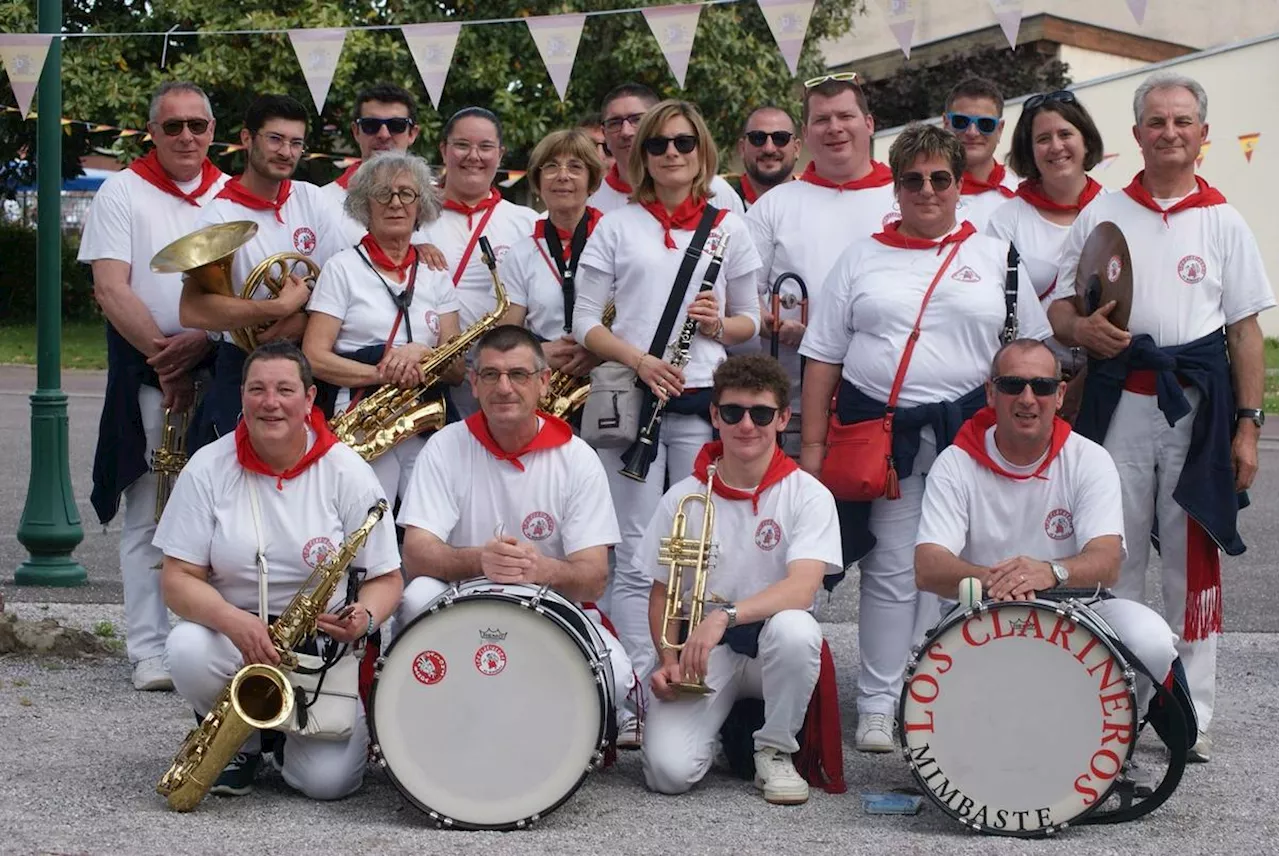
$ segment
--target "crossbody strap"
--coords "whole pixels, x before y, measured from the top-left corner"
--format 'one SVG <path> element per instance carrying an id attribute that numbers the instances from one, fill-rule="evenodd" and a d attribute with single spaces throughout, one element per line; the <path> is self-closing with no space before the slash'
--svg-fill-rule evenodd
<path id="1" fill-rule="evenodd" d="M 958 251 L 962 242 L 958 241 L 953 244 L 952 248 L 935 274 L 924 296 L 912 331 L 907 340 L 902 357 L 900 361 L 887 404 L 887 412 L 890 416 L 895 408 L 902 387 L 904 383 L 906 373 L 916 342 L 919 337 L 922 319 L 926 308 L 944 272 L 948 268 Z"/>
<path id="2" fill-rule="evenodd" d="M 718 208 L 707 204 L 685 254 L 677 274 L 663 314 L 648 352 L 652 356 L 662 359 L 679 310 L 684 301 L 687 290 L 707 239 L 720 212 Z"/>
<path id="3" fill-rule="evenodd" d="M 464 273 L 478 241 L 499 203 L 495 203 L 492 207 L 487 209 L 471 235 L 457 268 L 453 274 L 452 279 L 453 286 L 457 287 Z"/>

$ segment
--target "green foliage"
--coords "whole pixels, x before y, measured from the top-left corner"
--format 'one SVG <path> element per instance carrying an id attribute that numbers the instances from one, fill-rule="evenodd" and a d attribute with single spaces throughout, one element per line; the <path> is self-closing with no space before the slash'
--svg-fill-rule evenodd
<path id="1" fill-rule="evenodd" d="M 114 639 L 116 636 L 116 629 L 112 621 L 104 619 L 96 622 L 91 631 L 97 636 L 104 639 Z"/>
<path id="2" fill-rule="evenodd" d="M 34 323 L 36 316 L 36 273 L 33 261 L 36 257 L 36 230 L 15 224 L 0 223 L 0 259 L 28 260 L 20 264 L 0 264 L 0 318 L 7 324 Z M 101 318 L 93 293 L 91 269 L 75 260 L 80 239 L 75 235 L 64 235 L 61 265 L 63 282 L 62 305 L 63 320 L 88 321 Z"/>

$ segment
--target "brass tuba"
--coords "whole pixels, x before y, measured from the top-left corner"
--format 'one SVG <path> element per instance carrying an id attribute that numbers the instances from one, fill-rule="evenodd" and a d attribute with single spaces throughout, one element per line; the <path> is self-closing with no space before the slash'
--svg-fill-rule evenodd
<path id="1" fill-rule="evenodd" d="M 154 519 L 159 522 L 178 475 L 187 462 L 186 439 L 190 418 L 194 405 L 178 413 L 174 413 L 171 408 L 164 409 L 162 442 L 152 453 L 151 469 L 157 477 L 157 489 Z"/>
<path id="2" fill-rule="evenodd" d="M 159 251 L 151 261 L 151 271 L 159 273 L 181 273 L 204 292 L 250 300 L 260 287 L 265 285 L 273 298 L 279 294 L 287 276 L 302 265 L 306 272 L 303 279 L 313 285 L 320 268 L 308 256 L 287 252 L 274 254 L 264 259 L 251 270 L 238 294 L 233 291 L 231 269 L 235 252 L 255 236 L 259 227 L 251 221 L 232 221 L 202 228 L 171 243 Z M 249 353 L 257 347 L 259 329 L 241 328 L 229 332 L 234 344 Z"/>
<path id="3" fill-rule="evenodd" d="M 538 408 L 544 412 L 562 419 L 567 418 L 580 409 L 585 403 L 590 391 L 591 383 L 589 375 L 580 377 L 572 375 L 560 370 L 551 373 L 547 392 L 539 401 Z M 611 300 L 602 314 L 602 322 L 604 326 L 611 327 L 616 317 L 616 306 Z"/>
<path id="4" fill-rule="evenodd" d="M 437 430 L 445 425 L 445 403 L 443 397 L 423 401 L 422 392 L 439 381 L 451 362 L 467 352 L 482 335 L 500 322 L 511 303 L 497 273 L 495 256 L 487 238 L 481 236 L 479 243 L 484 263 L 488 266 L 494 285 L 496 299 L 495 308 L 479 319 L 460 335 L 434 350 L 420 365 L 424 378 L 423 385 L 406 389 L 388 383 L 330 420 L 329 426 L 339 440 L 352 448 L 368 463 L 408 438 L 428 430 Z"/>

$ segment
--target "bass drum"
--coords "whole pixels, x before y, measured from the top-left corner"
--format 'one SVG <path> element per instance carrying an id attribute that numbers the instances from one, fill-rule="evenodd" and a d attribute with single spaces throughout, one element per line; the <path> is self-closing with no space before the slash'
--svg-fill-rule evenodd
<path id="1" fill-rule="evenodd" d="M 1029 601 L 983 602 L 970 609 L 954 611 L 934 628 L 909 663 L 899 707 L 899 735 L 905 756 L 924 793 L 945 812 L 967 827 L 986 833 L 1027 837 L 1050 835 L 1087 816 L 1104 803 L 1129 765 L 1137 724 L 1133 671 L 1111 643 L 1114 633 L 1098 615 L 1079 602 Z"/>
<path id="2" fill-rule="evenodd" d="M 474 580 L 446 591 L 401 631 L 377 666 L 370 702 L 372 752 L 402 795 L 440 826 L 484 830 L 508 830 L 526 827 L 562 805 L 602 761 L 614 708 L 612 670 L 607 649 L 593 624 L 576 605 L 547 588 Z"/>

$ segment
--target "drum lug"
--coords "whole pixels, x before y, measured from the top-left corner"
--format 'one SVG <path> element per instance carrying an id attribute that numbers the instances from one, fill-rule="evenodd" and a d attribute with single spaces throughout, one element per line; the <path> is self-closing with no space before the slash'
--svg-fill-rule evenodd
<path id="1" fill-rule="evenodd" d="M 372 743 L 369 748 L 369 753 L 371 758 L 378 767 L 384 771 L 387 767 L 387 763 L 385 758 L 378 743 Z"/>
<path id="2" fill-rule="evenodd" d="M 383 670 L 386 662 L 386 656 L 380 656 L 375 659 L 374 670 L 375 677 L 379 676 Z"/>

